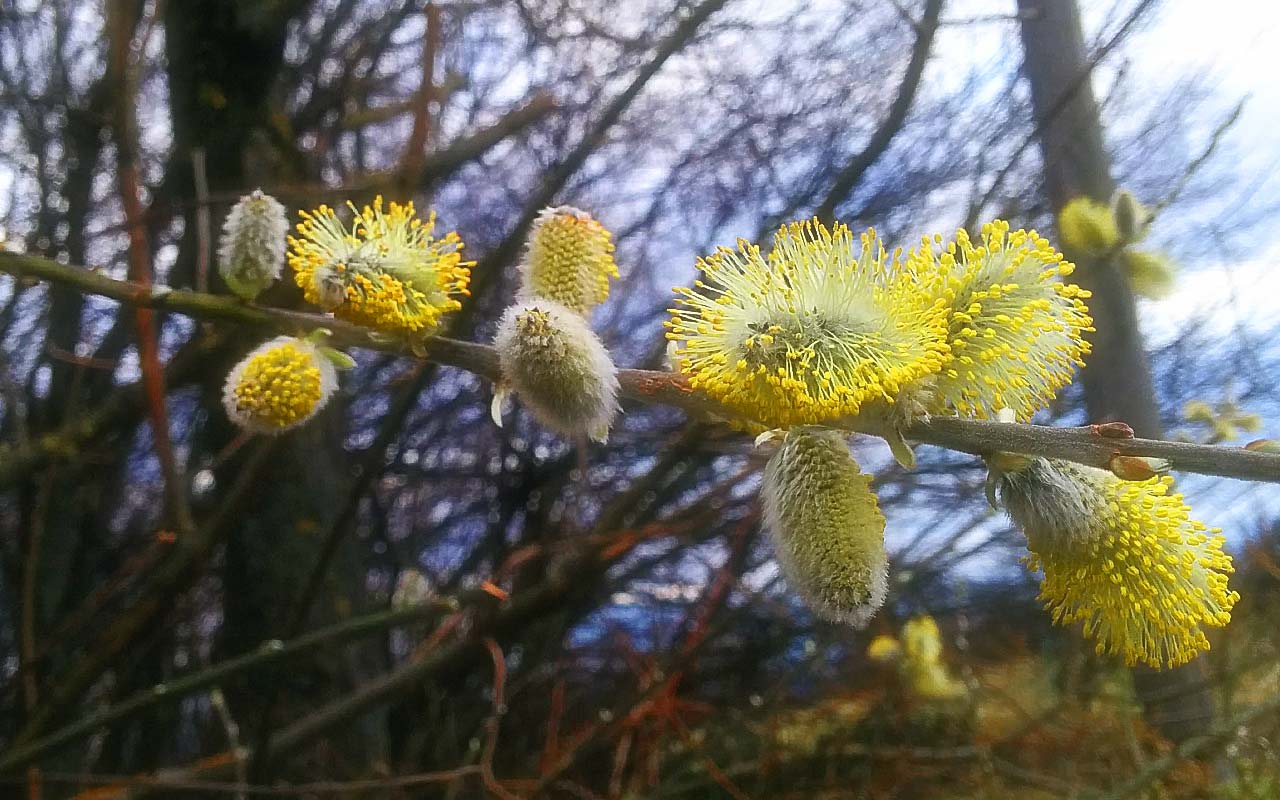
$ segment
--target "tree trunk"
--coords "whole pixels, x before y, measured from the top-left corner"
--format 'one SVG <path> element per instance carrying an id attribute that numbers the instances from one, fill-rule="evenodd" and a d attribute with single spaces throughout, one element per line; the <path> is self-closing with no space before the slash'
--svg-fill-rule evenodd
<path id="1" fill-rule="evenodd" d="M 1073 197 L 1085 195 L 1106 204 L 1115 190 L 1098 109 L 1088 73 L 1092 67 L 1086 51 L 1078 6 L 1075 0 L 1018 0 L 1026 77 L 1029 82 L 1043 160 L 1045 191 L 1051 207 L 1056 213 Z M 1078 265 L 1073 280 L 1094 294 L 1088 304 L 1097 330 L 1092 336 L 1093 350 L 1082 373 L 1088 415 L 1092 421 L 1122 420 L 1130 424 L 1138 436 L 1156 438 L 1162 434 L 1152 379 L 1136 317 L 1134 298 L 1127 280 L 1112 259 L 1090 259 L 1086 254 L 1065 250 L 1066 256 Z M 1176 742 L 1203 730 L 1214 714 L 1213 698 L 1203 682 L 1205 668 L 1199 660 L 1184 667 L 1163 672 L 1135 669 L 1134 681 L 1149 723 Z"/>

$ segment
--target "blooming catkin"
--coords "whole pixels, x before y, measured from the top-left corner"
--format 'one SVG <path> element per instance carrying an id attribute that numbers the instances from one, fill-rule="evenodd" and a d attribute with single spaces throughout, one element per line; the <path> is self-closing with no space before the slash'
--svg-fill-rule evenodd
<path id="1" fill-rule="evenodd" d="M 233 292 L 246 300 L 251 300 L 278 279 L 282 271 L 285 258 L 286 239 L 289 226 L 284 206 L 272 197 L 256 189 L 252 194 L 244 196 L 233 206 L 225 219 L 218 250 L 218 266 L 221 277 Z"/>
<path id="2" fill-rule="evenodd" d="M 783 575 L 791 589 L 797 592 L 815 613 L 827 619 L 862 626 L 883 606 L 887 593 L 887 554 L 884 541 L 885 520 L 879 509 L 868 476 L 861 474 L 842 436 L 834 431 L 799 427 L 786 433 L 782 443 L 765 468 L 761 492 L 765 519 Z"/>
<path id="3" fill-rule="evenodd" d="M 290 236 L 288 260 L 306 300 L 343 319 L 389 333 L 418 334 L 432 332 L 444 314 L 462 308 L 457 296 L 467 296 L 471 262 L 461 261 L 462 242 L 453 231 L 440 238 L 434 238 L 435 214 L 423 221 L 417 218 L 413 204 L 392 202 L 384 212 L 380 196 L 371 205 L 359 210 L 349 204 L 354 217 L 349 229 L 339 221 L 333 209 L 322 204 L 314 213 L 302 212 L 296 236 Z"/>
<path id="4" fill-rule="evenodd" d="M 1168 297 L 1174 290 L 1176 283 L 1175 269 L 1170 259 L 1163 255 L 1153 252 L 1126 248 L 1120 255 L 1120 264 L 1134 293 L 1140 296 L 1156 300 Z"/>
<path id="5" fill-rule="evenodd" d="M 1003 408 L 1011 408 L 1019 420 L 1026 421 L 1064 387 L 1091 348 L 1083 334 L 1094 329 L 1083 301 L 1090 293 L 1059 279 L 1070 275 L 1074 267 L 1033 231 L 1009 231 L 1008 223 L 998 219 L 982 227 L 981 239 L 975 244 L 963 230 L 937 255 L 928 239 L 909 258 L 909 264 L 929 291 L 944 302 L 948 311 L 948 358 L 934 385 L 933 411 L 992 418 Z"/>
<path id="6" fill-rule="evenodd" d="M 843 224 L 830 230 L 818 221 L 785 225 L 775 235 L 771 252 L 765 257 L 758 246 L 740 240 L 737 252 L 724 249 L 698 262 L 705 277 L 692 288 L 678 287 L 667 336 L 678 345 L 673 354 L 676 367 L 692 385 L 746 418 L 774 428 L 829 420 L 857 413 L 872 401 L 896 402 L 900 393 L 941 367 L 946 354 L 946 310 L 941 302 L 919 290 L 914 278 L 903 269 L 896 253 L 890 258 L 872 229 L 856 239 Z"/>
<path id="7" fill-rule="evenodd" d="M 1000 497 L 1013 520 L 1026 534 L 1029 552 L 1028 567 L 1042 570 L 1041 598 L 1057 624 L 1083 623 L 1085 636 L 1095 639 L 1098 652 L 1121 655 L 1128 665 L 1143 663 L 1157 668 L 1183 664 L 1210 647 L 1203 628 L 1225 626 L 1239 594 L 1228 589 L 1228 576 L 1234 570 L 1220 531 L 1192 518 L 1180 494 L 1170 494 L 1171 477 L 1159 476 L 1140 481 L 1125 481 L 1106 471 L 1061 460 L 998 454 L 989 458 Z"/>
<path id="8" fill-rule="evenodd" d="M 508 308 L 500 321 L 494 344 L 499 356 L 503 384 L 515 393 L 541 423 L 555 432 L 568 436 L 584 434 L 597 441 L 605 441 L 612 422 L 618 411 L 617 395 L 619 386 L 615 367 L 606 349 L 581 315 L 551 300 L 533 298 L 515 304 Z M 500 414 L 501 397 L 495 397 L 495 418 Z"/>
<path id="9" fill-rule="evenodd" d="M 303 424 L 316 415 L 326 404 L 337 387 L 336 369 L 332 361 L 312 342 L 288 336 L 280 336 L 266 342 L 252 351 L 230 371 L 224 386 L 223 403 L 229 418 L 240 427 L 255 433 L 278 434 Z"/>
<path id="10" fill-rule="evenodd" d="M 1111 208 L 1086 196 L 1079 196 L 1068 202 L 1059 213 L 1057 222 L 1060 236 L 1064 245 L 1072 251 L 1093 256 L 1104 256 L 1121 244 L 1121 237 Z"/>
<path id="11" fill-rule="evenodd" d="M 914 696 L 928 700 L 942 700 L 958 698 L 966 694 L 966 686 L 951 675 L 943 660 L 943 645 L 940 630 L 933 617 L 926 614 L 913 617 L 902 628 L 902 657 L 900 667 L 906 686 Z"/>
<path id="12" fill-rule="evenodd" d="M 569 206 L 543 209 L 533 224 L 521 266 L 521 296 L 546 298 L 584 315 L 608 297 L 610 279 L 620 277 L 613 255 L 614 249 L 609 231 L 585 211 Z"/>

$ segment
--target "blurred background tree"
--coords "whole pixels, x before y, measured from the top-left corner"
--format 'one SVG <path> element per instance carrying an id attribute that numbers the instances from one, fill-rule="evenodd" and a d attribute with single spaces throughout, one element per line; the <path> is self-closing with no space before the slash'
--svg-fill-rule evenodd
<path id="1" fill-rule="evenodd" d="M 1183 671 L 1133 678 L 1069 631 L 1051 630 L 1018 563 L 1021 538 L 984 505 L 978 461 L 926 447 L 914 472 L 894 467 L 879 441 L 857 440 L 890 521 L 894 584 L 889 604 L 867 633 L 816 622 L 783 587 L 759 535 L 759 460 L 747 437 L 661 407 L 633 406 L 606 445 L 582 455 L 526 418 L 497 430 L 486 414 L 491 386 L 461 370 L 366 351 L 317 422 L 280 439 L 245 439 L 226 420 L 219 401 L 225 371 L 260 340 L 257 331 L 148 312 L 12 278 L 0 278 L 0 707 L 1 777 L 34 796 L 67 797 L 106 782 L 109 797 L 206 786 L 199 781 L 300 784 L 346 796 L 659 797 L 1048 797 L 1162 780 L 1174 796 L 1208 796 L 1224 738 L 1173 759 L 1170 743 L 1274 692 L 1275 495 L 1253 485 L 1187 479 L 1209 518 L 1250 502 L 1256 513 L 1229 516 L 1245 606 L 1210 654 Z M 773 4 L 747 0 L 483 0 L 433 3 L 366 0 L 50 0 L 0 9 L 0 155 L 7 247 L 159 285 L 227 291 L 210 265 L 212 242 L 229 205 L 259 187 L 294 210 L 384 195 L 435 208 L 476 260 L 471 297 L 446 334 L 486 342 L 515 287 L 514 264 L 537 212 L 560 201 L 588 208 L 614 232 L 624 278 L 594 320 L 620 365 L 661 367 L 669 286 L 690 278 L 694 256 L 807 214 L 875 227 L 895 242 L 1000 215 L 1049 232 L 1066 201 L 1083 194 L 1105 202 L 1121 184 L 1160 210 L 1161 245 L 1186 260 L 1243 261 L 1275 220 L 1275 188 L 1240 180 L 1227 134 L 1240 112 L 1204 74 L 1169 74 L 1160 86 L 1132 76 L 1133 37 L 1160 23 L 1161 2 L 810 0 Z M 1167 319 L 1170 307 L 1136 300 L 1115 260 L 1072 252 L 1098 321 L 1098 353 L 1046 422 L 1127 421 L 1145 436 L 1182 428 L 1187 401 L 1233 402 L 1275 427 L 1278 365 L 1269 334 L 1216 307 L 1193 308 L 1145 344 L 1140 324 Z M 865 655 L 871 638 L 924 611 L 939 620 L 948 667 L 964 680 L 965 696 L 923 697 L 903 670 Z M 1227 780 L 1241 793 L 1275 779 L 1265 742 L 1274 714 L 1232 747 Z M 296 307 L 301 293 L 284 281 L 263 300 Z M 137 777 L 167 767 L 163 787 Z M 1138 700 L 1160 714 L 1143 724 Z"/>

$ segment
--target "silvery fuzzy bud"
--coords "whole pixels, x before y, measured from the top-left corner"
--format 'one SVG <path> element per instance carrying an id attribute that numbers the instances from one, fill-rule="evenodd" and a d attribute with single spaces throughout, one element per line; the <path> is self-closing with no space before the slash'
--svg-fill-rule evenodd
<path id="1" fill-rule="evenodd" d="M 224 281 L 233 292 L 246 300 L 251 300 L 280 277 L 285 259 L 286 238 L 289 226 L 284 206 L 258 189 L 250 194 L 244 196 L 232 207 L 225 220 L 218 250 L 219 272 Z"/>
<path id="2" fill-rule="evenodd" d="M 419 570 L 412 568 L 406 568 L 399 573 L 392 597 L 391 604 L 393 610 L 402 610 L 424 605 L 434 597 L 434 589 L 429 578 Z"/>
<path id="3" fill-rule="evenodd" d="M 499 356 L 503 385 L 495 399 L 494 416 L 499 425 L 502 400 L 507 390 L 513 391 L 539 422 L 556 432 L 569 437 L 584 434 L 597 441 L 603 442 L 618 411 L 617 395 L 619 388 L 616 369 L 606 349 L 581 315 L 554 301 L 534 298 L 516 303 L 507 309 L 500 322 L 494 343 Z"/>
<path id="4" fill-rule="evenodd" d="M 1121 241 L 1126 244 L 1131 244 L 1140 241 L 1145 236 L 1151 220 L 1151 213 L 1129 190 L 1121 189 L 1112 198 L 1112 213 Z"/>
<path id="5" fill-rule="evenodd" d="M 887 554 L 884 542 L 885 519 L 879 510 L 868 476 L 861 474 L 842 435 L 834 431 L 803 427 L 790 430 L 765 468 L 761 492 L 765 519 L 780 566 L 790 588 L 800 594 L 814 612 L 825 618 L 862 627 L 883 605 L 887 595 Z"/>

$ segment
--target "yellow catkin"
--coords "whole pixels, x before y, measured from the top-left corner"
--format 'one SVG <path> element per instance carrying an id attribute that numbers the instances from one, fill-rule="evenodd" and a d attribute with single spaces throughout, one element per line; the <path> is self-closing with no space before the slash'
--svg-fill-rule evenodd
<path id="1" fill-rule="evenodd" d="M 897 254 L 888 255 L 872 229 L 855 238 L 844 224 L 830 229 L 816 221 L 787 224 L 776 233 L 767 258 L 757 246 L 740 240 L 737 251 L 722 249 L 698 262 L 705 278 L 691 287 L 678 287 L 667 335 L 676 345 L 672 353 L 674 365 L 696 387 L 746 418 L 772 428 L 825 421 L 854 414 L 871 401 L 896 402 L 900 393 L 919 379 L 939 370 L 946 356 L 946 310 L 942 301 L 921 292 Z"/>
<path id="2" fill-rule="evenodd" d="M 1058 230 L 1063 244 L 1075 254 L 1102 256 L 1107 254 L 1120 244 L 1120 233 L 1110 207 L 1083 195 L 1071 200 L 1063 207 L 1058 216 Z"/>
<path id="3" fill-rule="evenodd" d="M 354 216 L 349 229 L 340 221 L 332 208 L 322 205 L 313 212 L 302 212 L 296 236 L 290 236 L 288 260 L 306 300 L 346 320 L 392 334 L 418 334 L 433 331 L 444 314 L 462 308 L 458 296 L 468 295 L 469 269 L 474 263 L 461 261 L 462 242 L 453 231 L 440 238 L 434 238 L 435 214 L 424 221 L 416 217 L 413 203 L 390 203 L 384 212 L 380 196 L 371 205 L 359 210 L 348 204 Z"/>
<path id="4" fill-rule="evenodd" d="M 943 660 L 943 648 L 940 630 L 933 617 L 925 614 L 911 618 L 902 628 L 902 658 L 900 667 L 906 686 L 915 697 L 931 700 L 945 700 L 963 696 L 966 692 L 966 686 L 950 674 Z"/>
<path id="5" fill-rule="evenodd" d="M 232 369 L 224 386 L 223 401 L 229 417 L 240 426 L 257 433 L 279 433 L 298 426 L 310 419 L 326 404 L 337 385 L 335 366 L 313 344 L 304 340 L 283 336 L 269 341 L 254 350 Z"/>
<path id="6" fill-rule="evenodd" d="M 884 541 L 885 522 L 868 477 L 860 472 L 841 433 L 801 426 L 790 431 L 765 468 L 761 490 L 765 521 L 781 568 L 789 587 L 800 595 L 816 614 L 835 621 L 862 626 L 884 605 L 887 592 L 887 554 Z"/>
<path id="7" fill-rule="evenodd" d="M 587 212 L 568 206 L 543 209 L 532 227 L 521 268 L 522 278 L 521 295 L 550 299 L 580 314 L 585 314 L 608 297 L 610 279 L 619 278 L 610 232 Z"/>
<path id="8" fill-rule="evenodd" d="M 974 243 L 964 230 L 958 231 L 955 240 L 943 246 L 940 237 L 925 240 L 907 261 L 931 295 L 940 298 L 947 310 L 948 359 L 934 382 L 934 399 L 930 411 L 993 418 L 1002 408 L 1009 408 L 1024 422 L 1069 383 L 1091 347 L 1083 336 L 1094 329 L 1084 301 L 1090 293 L 1060 280 L 1070 275 L 1074 267 L 1043 238 L 1032 231 L 1009 231 L 1008 223 L 998 219 L 982 227 L 980 240 Z"/>
<path id="9" fill-rule="evenodd" d="M 1226 625 L 1239 595 L 1228 588 L 1228 575 L 1234 570 L 1220 531 L 1192 518 L 1181 494 L 1171 493 L 1172 477 L 1162 476 L 1134 482 L 1122 480 L 1109 472 L 1065 461 L 999 455 L 992 460 L 998 469 L 999 494 L 1010 514 L 1028 537 L 1028 568 L 1043 571 L 1041 598 L 1057 624 L 1081 623 L 1086 636 L 1095 640 L 1098 652 L 1119 655 L 1129 666 L 1140 663 L 1159 668 L 1184 664 L 1209 647 L 1204 629 Z"/>

